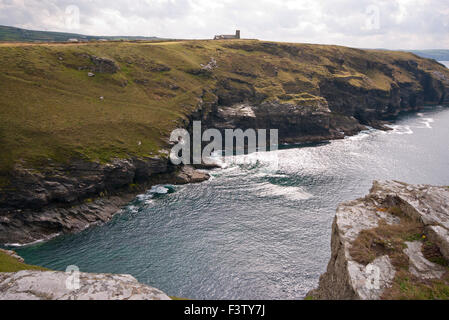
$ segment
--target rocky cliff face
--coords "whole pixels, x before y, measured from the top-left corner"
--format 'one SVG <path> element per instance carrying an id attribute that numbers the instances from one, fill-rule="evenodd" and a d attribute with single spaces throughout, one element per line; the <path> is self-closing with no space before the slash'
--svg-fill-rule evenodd
<path id="1" fill-rule="evenodd" d="M 426 105 L 449 104 L 449 73 L 445 70 L 425 70 L 415 60 L 395 60 L 387 62 L 364 60 L 360 57 L 342 57 L 341 61 L 332 61 L 341 67 L 345 65 L 354 71 L 342 70 L 338 67 L 327 65 L 329 75 L 313 81 L 305 82 L 298 79 L 282 84 L 283 90 L 276 95 L 260 91 L 258 82 L 239 79 L 224 79 L 217 82 L 217 87 L 210 91 L 200 105 L 201 114 L 198 118 L 203 119 L 209 127 L 222 129 L 247 128 L 263 129 L 278 128 L 280 143 L 289 143 L 310 142 L 342 138 L 348 135 L 354 135 L 369 126 L 380 129 L 386 129 L 385 124 L 402 112 L 415 111 Z M 402 78 L 406 73 L 410 79 Z M 251 73 L 245 75 L 251 77 Z"/>
<path id="2" fill-rule="evenodd" d="M 7 244 L 24 244 L 51 238 L 62 233 L 72 233 L 81 231 L 93 224 L 106 222 L 139 192 L 145 192 L 152 184 L 165 183 L 185 184 L 204 181 L 210 177 L 207 173 L 195 170 L 190 167 L 175 168 L 169 164 L 167 158 L 158 157 L 149 159 L 116 160 L 109 164 L 101 164 L 84 161 L 74 161 L 66 166 L 47 166 L 43 172 L 24 168 L 18 165 L 12 175 L 12 188 L 4 190 L 0 197 L 0 243 Z"/>
<path id="3" fill-rule="evenodd" d="M 387 182 L 375 182 L 369 195 L 364 198 L 342 204 L 338 207 L 332 231 L 332 254 L 326 273 L 322 275 L 318 288 L 309 293 L 310 298 L 322 299 L 449 299 L 449 293 L 449 188 L 424 185 L 410 185 L 403 183 L 391 181 Z"/>

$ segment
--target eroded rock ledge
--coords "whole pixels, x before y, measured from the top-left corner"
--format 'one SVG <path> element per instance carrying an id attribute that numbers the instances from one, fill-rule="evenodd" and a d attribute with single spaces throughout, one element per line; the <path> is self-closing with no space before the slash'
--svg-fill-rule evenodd
<path id="1" fill-rule="evenodd" d="M 32 271 L 26 270 L 13 273 L 0 273 L 0 300 L 171 300 L 166 294 L 159 290 L 146 285 L 141 284 L 133 277 L 129 275 L 96 274 L 84 273 L 79 273 L 79 287 L 74 286 L 75 282 L 71 283 L 70 275 L 63 272 L 47 271 Z"/>
<path id="2" fill-rule="evenodd" d="M 321 276 L 318 288 L 309 293 L 310 298 L 319 299 L 448 299 L 449 285 L 449 188 L 426 185 L 411 185 L 395 181 L 381 182 L 375 181 L 369 195 L 364 198 L 344 203 L 338 207 L 332 231 L 332 254 L 326 273 Z"/>

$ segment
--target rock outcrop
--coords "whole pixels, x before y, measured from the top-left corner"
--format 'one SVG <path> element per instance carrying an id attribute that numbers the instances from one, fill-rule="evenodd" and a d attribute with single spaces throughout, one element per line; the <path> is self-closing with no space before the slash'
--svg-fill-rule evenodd
<path id="1" fill-rule="evenodd" d="M 141 284 L 133 277 L 129 275 L 98 274 L 82 273 L 78 274 L 52 271 L 31 271 L 25 270 L 14 273 L 0 273 L 0 300 L 171 300 L 166 294 L 159 290 L 146 285 Z"/>
<path id="2" fill-rule="evenodd" d="M 297 102 L 270 101 L 257 104 L 245 103 L 235 104 L 231 106 L 219 106 L 216 113 L 210 117 L 208 126 L 222 130 L 240 128 L 244 130 L 251 128 L 258 129 L 278 128 L 279 132 L 279 143 L 286 143 L 314 142 L 342 138 L 346 135 L 352 135 L 367 128 L 352 117 L 348 117 L 334 116 L 329 107 L 326 99 L 312 99 L 307 101 Z"/>
<path id="3" fill-rule="evenodd" d="M 120 67 L 114 61 L 110 59 L 93 56 L 90 57 L 93 67 L 94 68 L 90 68 L 94 71 L 92 72 L 103 73 L 108 73 L 113 74 L 119 71 Z"/>
<path id="4" fill-rule="evenodd" d="M 424 185 L 410 185 L 400 182 L 390 181 L 388 182 L 375 182 L 369 195 L 364 198 L 342 204 L 338 207 L 332 231 L 331 257 L 326 273 L 321 276 L 318 288 L 309 293 L 309 297 L 317 299 L 397 299 L 401 298 L 412 299 L 448 299 L 447 293 L 449 288 L 449 258 L 447 250 L 449 243 L 449 188 Z"/>

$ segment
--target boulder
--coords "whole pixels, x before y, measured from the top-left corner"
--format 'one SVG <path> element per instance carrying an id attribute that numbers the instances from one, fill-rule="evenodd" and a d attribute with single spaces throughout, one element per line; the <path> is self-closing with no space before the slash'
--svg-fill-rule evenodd
<path id="1" fill-rule="evenodd" d="M 106 58 L 102 58 L 94 56 L 91 56 L 90 59 L 94 66 L 93 67 L 93 72 L 102 73 L 106 73 L 113 74 L 119 71 L 120 67 L 112 60 Z"/>

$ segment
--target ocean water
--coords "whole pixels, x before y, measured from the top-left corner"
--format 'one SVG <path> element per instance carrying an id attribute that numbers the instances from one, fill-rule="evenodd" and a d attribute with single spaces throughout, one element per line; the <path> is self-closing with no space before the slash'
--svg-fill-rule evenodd
<path id="1" fill-rule="evenodd" d="M 363 196 L 369 191 L 373 180 L 395 179 L 411 183 L 424 183 L 449 186 L 449 108 L 437 107 L 414 114 L 405 115 L 392 126 L 393 130 L 389 132 L 370 130 L 342 140 L 319 144 L 285 147 L 276 152 L 278 166 L 272 166 L 272 155 L 260 155 L 258 161 L 249 164 L 241 161 L 213 171 L 211 180 L 200 184 L 173 187 L 159 186 L 138 197 L 128 205 L 107 224 L 93 227 L 79 234 L 62 236 L 49 242 L 16 249 L 27 262 L 63 271 L 68 265 L 77 265 L 83 272 L 124 273 L 133 275 L 140 281 L 161 289 L 170 295 L 194 299 L 301 299 L 318 284 L 319 276 L 325 271 L 330 255 L 331 227 L 337 205 L 342 202 Z"/>

